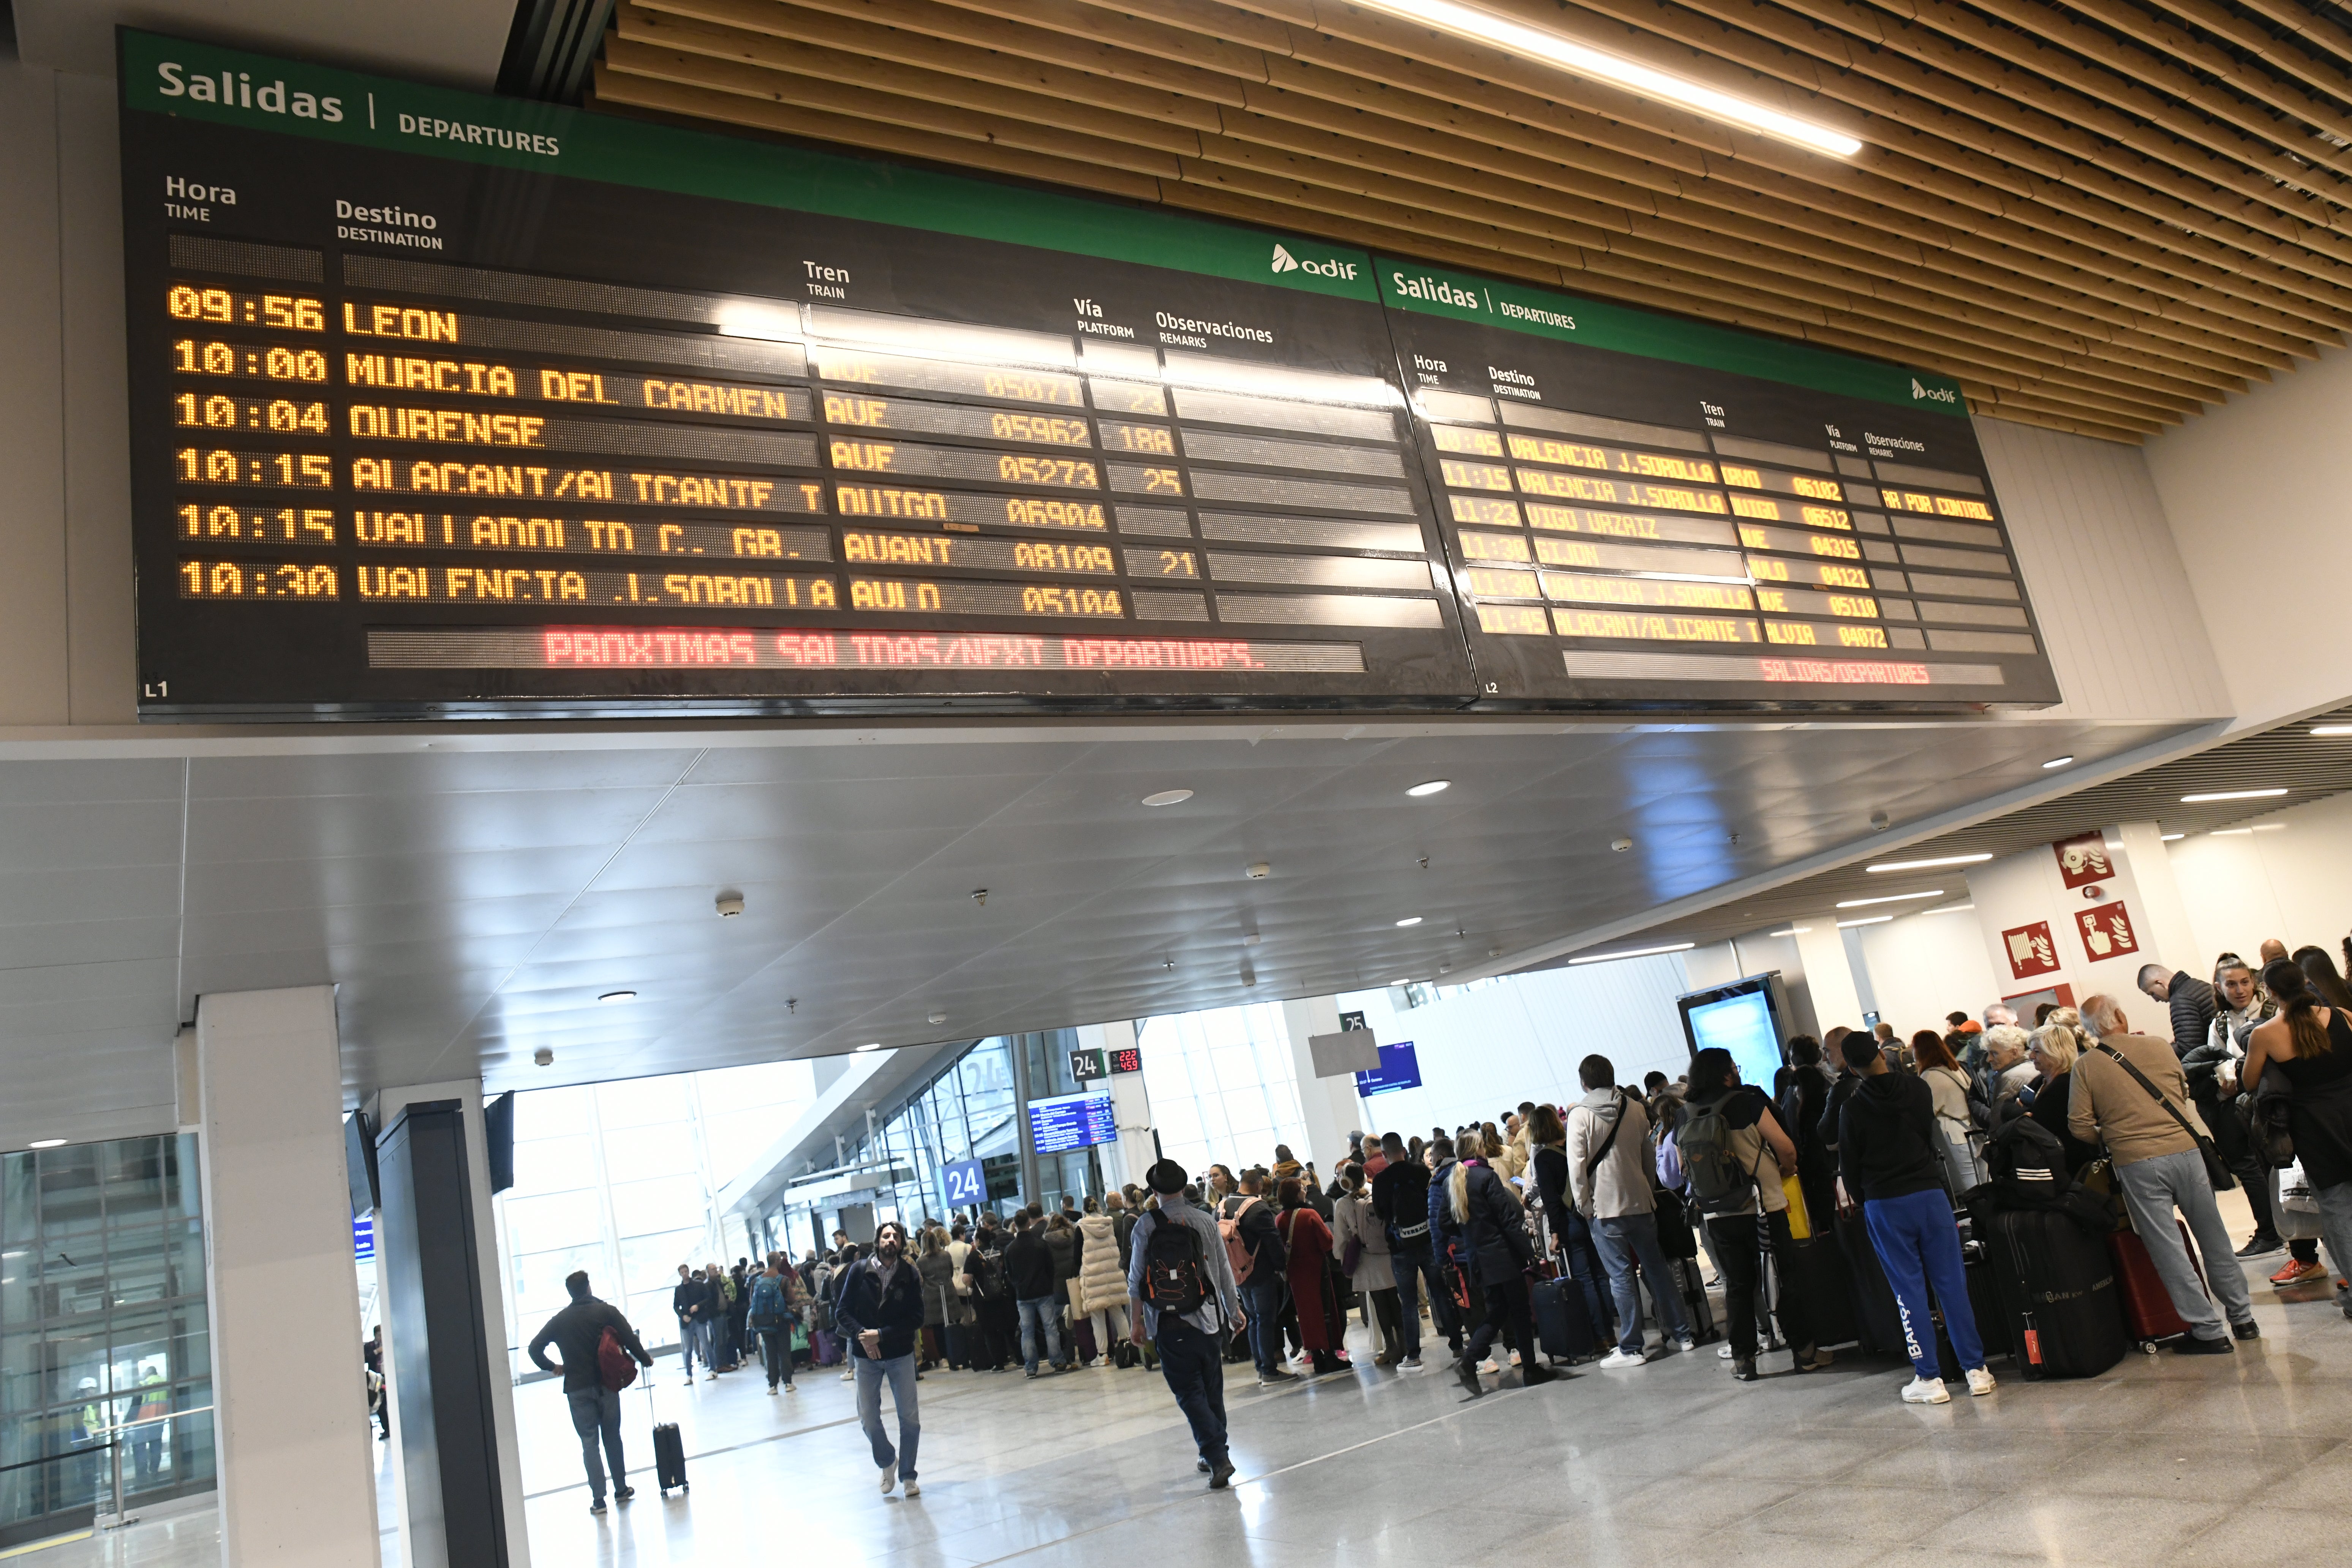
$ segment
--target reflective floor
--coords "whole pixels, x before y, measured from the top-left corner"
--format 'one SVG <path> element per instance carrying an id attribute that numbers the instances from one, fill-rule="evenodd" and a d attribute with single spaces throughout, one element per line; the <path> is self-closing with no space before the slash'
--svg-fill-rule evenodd
<path id="1" fill-rule="evenodd" d="M 626 1432 L 638 1500 L 593 1519 L 560 1389 L 546 1382 L 518 1390 L 533 1561 L 539 1564 L 671 1564 L 758 1557 L 762 1542 L 786 1543 L 795 1562 L 950 1568 L 1021 1559 L 1022 1568 L 1091 1568 L 1132 1559 L 1164 1568 L 1297 1568 L 1302 1551 L 1356 1567 L 1556 1555 L 1585 1564 L 2042 1563 L 2141 1568 L 2246 1561 L 2249 1525 L 2295 1557 L 2331 1562 L 2352 1516 L 2352 1329 L 2320 1287 L 2286 1299 L 2265 1283 L 2277 1257 L 2247 1265 L 2264 1338 L 2226 1359 L 2138 1355 L 2096 1381 L 2024 1384 L 2003 1360 L 1998 1394 L 1930 1408 L 1898 1403 L 1906 1371 L 1853 1360 L 1801 1380 L 1774 1356 L 1758 1384 L 1735 1385 L 1711 1351 L 1470 1402 L 1444 1373 L 1361 1371 L 1270 1393 L 1238 1376 L 1228 1386 L 1239 1479 L 1230 1493 L 1209 1493 L 1158 1374 L 1089 1371 L 1029 1384 L 1018 1374 L 935 1373 L 923 1381 L 922 1498 L 881 1497 L 846 1384 L 822 1372 L 772 1400 L 751 1371 L 685 1388 L 667 1361 L 650 1403 L 684 1429 L 693 1489 L 662 1500 L 650 1485 L 647 1395 L 630 1390 Z M 208 1512 L 26 1554 L 40 1568 L 193 1568 L 218 1562 L 217 1528 Z"/>

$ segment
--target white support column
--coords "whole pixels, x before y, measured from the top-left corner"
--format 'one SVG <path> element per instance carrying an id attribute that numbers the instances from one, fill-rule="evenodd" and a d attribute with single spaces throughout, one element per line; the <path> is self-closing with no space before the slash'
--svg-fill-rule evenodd
<path id="1" fill-rule="evenodd" d="M 2137 895 L 2148 929 L 2142 941 L 2147 962 L 2162 963 L 2168 971 L 2182 970 L 2200 979 L 2208 978 L 2214 954 L 2200 952 L 2185 900 L 2171 868 L 2169 847 L 2163 842 L 2161 827 L 2154 821 L 2122 824 L 2110 831 L 2109 838 L 2122 847 L 2118 863 Z"/>
<path id="2" fill-rule="evenodd" d="M 489 1176 L 481 1083 L 478 1078 L 382 1089 L 373 1102 L 379 1131 L 407 1104 L 461 1100 L 478 1247 L 478 1268 L 491 1371 L 492 1417 L 498 1446 L 509 1568 L 530 1568 L 530 1550 L 512 1388 L 513 1368 L 507 1340 L 504 1279 Z M 402 1562 L 413 1562 L 403 1486 L 404 1509 L 397 1525 L 402 1536 Z M 394 1360 L 391 1349 L 396 1328 L 386 1310 L 385 1331 L 387 1373 Z M 608 1297 L 620 1294 L 617 1281 L 594 1281 L 591 1288 Z M 393 1463 L 399 1468 L 398 1430 L 395 1424 Z M 381 1259 L 384 1239 L 379 1228 L 378 1249 Z"/>
<path id="3" fill-rule="evenodd" d="M 1126 1183 L 1143 1184 L 1145 1173 L 1156 1159 L 1150 1106 L 1143 1073 L 1113 1074 L 1108 1082 L 1118 1135 L 1118 1143 L 1105 1152 L 1105 1179 L 1114 1189 Z M 1131 1020 L 1078 1026 L 1081 1047 L 1104 1049 L 1108 1053 L 1137 1047 L 1136 1027 Z"/>
<path id="4" fill-rule="evenodd" d="M 1838 929 L 1834 912 L 1792 921 L 1797 933 L 1794 937 L 1803 969 L 1803 978 L 1815 1018 L 1822 1031 L 1842 1026 L 1851 1028 L 1862 1028 L 1864 1009 L 1853 973 L 1844 932 Z"/>
<path id="5" fill-rule="evenodd" d="M 374 1484 L 345 1167 L 340 1053 L 331 986 L 202 996 L 195 1027 L 202 1120 L 198 1144 L 207 1235 L 207 1279 L 223 1563 L 229 1568 L 376 1568 L 379 1559 Z"/>
<path id="6" fill-rule="evenodd" d="M 1318 1174 L 1328 1183 L 1335 1176 L 1348 1151 L 1348 1132 L 1362 1129 L 1362 1107 L 1355 1092 L 1353 1073 L 1325 1079 L 1316 1078 L 1310 1045 L 1312 1035 L 1339 1033 L 1339 1011 L 1335 995 L 1283 1002 L 1283 1017 L 1308 1147 L 1299 1154 L 1315 1164 Z"/>

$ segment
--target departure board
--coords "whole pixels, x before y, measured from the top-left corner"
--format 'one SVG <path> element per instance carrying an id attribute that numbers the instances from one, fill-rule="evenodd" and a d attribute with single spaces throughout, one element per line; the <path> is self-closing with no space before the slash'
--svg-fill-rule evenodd
<path id="1" fill-rule="evenodd" d="M 1556 327 L 1565 306 L 1493 303 L 1495 286 L 1292 236 L 854 157 L 370 77 L 124 30 L 121 35 L 128 338 L 142 716 L 336 718 L 1632 706 L 1805 706 L 1930 711 L 2055 700 L 1958 394 L 1876 364 L 1817 353 L 1828 388 L 1773 374 L 1785 346 L 1736 333 L 1696 355 Z M 1712 331 L 1621 310 L 1667 333 Z"/>
<path id="2" fill-rule="evenodd" d="M 1482 692 L 1487 703 L 1686 704 L 1697 697 L 1768 705 L 1845 695 L 1854 704 L 2047 704 L 2059 697 L 1973 430 L 1952 389 L 1887 367 L 1418 264 L 1383 258 L 1379 270 L 1401 355 L 1411 373 L 1428 468 L 1436 483 Z"/>

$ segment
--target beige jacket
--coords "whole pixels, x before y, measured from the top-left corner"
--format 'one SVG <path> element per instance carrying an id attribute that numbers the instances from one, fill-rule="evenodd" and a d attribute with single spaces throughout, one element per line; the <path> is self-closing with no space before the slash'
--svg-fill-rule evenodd
<path id="1" fill-rule="evenodd" d="M 2123 1067 L 2094 1046 L 2081 1053 L 2074 1068 L 2068 1107 L 2068 1126 L 2074 1139 L 2088 1143 L 2102 1140 L 2116 1166 L 2191 1150 L 2196 1142 Z M 2105 1037 L 2096 1044 L 2115 1047 L 2162 1091 L 2166 1100 L 2195 1127 L 2197 1112 L 2188 1105 L 2183 1071 L 2169 1042 L 2134 1033 Z"/>
<path id="2" fill-rule="evenodd" d="M 1590 1219 L 1608 1219 L 1654 1212 L 1655 1205 L 1650 1175 L 1649 1120 L 1643 1100 L 1620 1094 L 1613 1087 L 1591 1091 L 1568 1113 L 1566 1152 L 1571 1189 L 1578 1209 Z M 1609 1140 L 1622 1115 L 1625 1119 L 1613 1142 Z M 1604 1142 L 1610 1146 L 1607 1155 L 1594 1162 Z M 1588 1165 L 1593 1167 L 1590 1182 L 1585 1175 Z"/>

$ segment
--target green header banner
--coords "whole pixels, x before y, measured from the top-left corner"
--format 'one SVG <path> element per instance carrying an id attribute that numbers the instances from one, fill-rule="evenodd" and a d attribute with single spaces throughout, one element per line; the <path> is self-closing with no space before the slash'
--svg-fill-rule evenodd
<path id="1" fill-rule="evenodd" d="M 976 179 L 886 162 L 377 77 L 120 28 L 123 100 L 128 108 L 401 153 L 911 227 L 1359 300 L 1848 395 L 1967 416 L 1957 382 L 1856 356 L 1420 263 L 1385 258 L 1314 239 L 1058 192 Z"/>
<path id="2" fill-rule="evenodd" d="M 334 69 L 123 28 L 119 32 L 124 103 L 128 108 L 402 153 L 906 226 L 1365 300 L 1376 300 L 1369 254 L 1303 237 L 1249 228 L 1171 211 L 1125 207 L 1106 200 L 960 176 L 885 162 Z"/>
<path id="3" fill-rule="evenodd" d="M 1538 336 L 1902 405 L 1921 407 L 1965 418 L 1968 410 L 1959 385 L 1948 378 L 1787 341 L 1416 262 L 1382 258 L 1377 261 L 1381 300 L 1390 308 L 1464 320 Z"/>

